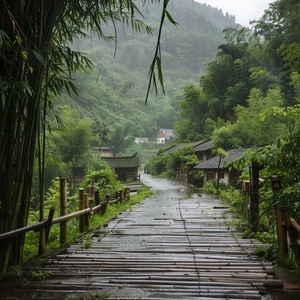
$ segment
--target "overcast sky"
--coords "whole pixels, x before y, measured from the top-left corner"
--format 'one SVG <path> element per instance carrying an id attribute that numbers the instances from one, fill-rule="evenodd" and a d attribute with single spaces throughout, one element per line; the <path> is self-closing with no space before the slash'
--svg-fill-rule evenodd
<path id="1" fill-rule="evenodd" d="M 244 26 L 249 26 L 249 20 L 258 20 L 263 14 L 265 9 L 269 8 L 269 3 L 275 2 L 275 0 L 195 0 L 201 3 L 205 3 L 212 6 L 212 7 L 216 7 L 222 10 L 224 14 L 229 13 L 229 15 L 234 15 L 236 19 L 236 22 Z"/>

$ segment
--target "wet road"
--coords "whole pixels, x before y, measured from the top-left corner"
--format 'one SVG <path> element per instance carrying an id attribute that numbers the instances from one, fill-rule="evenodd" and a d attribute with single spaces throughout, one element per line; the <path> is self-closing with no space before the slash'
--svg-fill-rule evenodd
<path id="1" fill-rule="evenodd" d="M 270 296 L 266 286 L 281 286 L 282 281 L 274 279 L 274 270 L 271 263 L 262 261 L 251 252 L 258 247 L 264 246 L 256 241 L 242 238 L 240 232 L 234 228 L 228 208 L 213 196 L 190 192 L 184 185 L 164 179 L 158 179 L 142 173 L 141 180 L 155 191 L 154 195 L 147 199 L 130 211 L 123 212 L 106 227 L 89 235 L 90 247 L 85 247 L 86 238 L 80 243 L 72 245 L 67 252 L 47 261 L 46 265 L 39 272 L 51 272 L 51 278 L 38 282 L 0 284 L 0 299 L 79 299 L 79 295 L 90 296 L 84 299 L 123 299 L 146 299 L 150 300 L 169 299 L 201 299 L 205 300 L 222 299 L 258 299 L 275 300 L 279 293 Z"/>

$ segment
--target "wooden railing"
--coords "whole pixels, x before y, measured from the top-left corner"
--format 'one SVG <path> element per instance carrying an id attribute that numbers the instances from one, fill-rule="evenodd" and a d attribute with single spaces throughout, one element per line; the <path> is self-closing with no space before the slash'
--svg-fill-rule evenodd
<path id="1" fill-rule="evenodd" d="M 126 199 L 130 199 L 130 189 L 128 188 L 116 192 L 115 199 L 110 200 L 110 196 L 107 193 L 100 204 L 100 195 L 98 190 L 95 190 L 93 183 L 91 184 L 89 193 L 85 193 L 84 189 L 79 189 L 79 210 L 73 213 L 67 214 L 66 178 L 60 178 L 60 217 L 53 218 L 55 209 L 52 207 L 49 212 L 48 219 L 31 225 L 8 232 L 0 234 L 0 240 L 11 238 L 30 231 L 44 231 L 44 234 L 40 234 L 40 249 L 39 254 L 43 254 L 46 250 L 46 246 L 51 226 L 58 223 L 60 224 L 60 243 L 63 244 L 67 242 L 67 221 L 74 218 L 79 217 L 79 228 L 80 232 L 84 232 L 88 230 L 90 217 L 93 213 L 98 213 L 102 214 L 105 212 L 107 205 L 111 205 L 121 203 Z"/>

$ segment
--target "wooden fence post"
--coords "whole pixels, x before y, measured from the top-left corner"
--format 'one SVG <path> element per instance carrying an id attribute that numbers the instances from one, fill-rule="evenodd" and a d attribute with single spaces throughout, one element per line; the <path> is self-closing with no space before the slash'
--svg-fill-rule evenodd
<path id="1" fill-rule="evenodd" d="M 60 180 L 60 216 L 65 216 L 67 213 L 67 200 L 66 183 L 66 179 L 65 177 L 61 177 Z M 60 223 L 60 244 L 62 245 L 66 243 L 67 239 L 67 221 L 63 221 L 61 222 Z"/>
<path id="2" fill-rule="evenodd" d="M 258 163 L 257 162 L 253 162 L 251 167 L 252 171 L 252 186 L 250 202 L 250 219 L 252 227 L 252 231 L 254 232 L 258 232 L 259 230 L 259 170 L 260 168 Z"/>
<path id="3" fill-rule="evenodd" d="M 124 190 L 120 190 L 119 193 L 119 203 L 122 203 L 123 201 Z"/>
<path id="4" fill-rule="evenodd" d="M 50 231 L 51 225 L 52 227 L 52 222 L 54 214 L 55 208 L 53 207 L 51 207 L 49 213 L 47 221 L 47 225 L 45 230 L 45 234 L 46 242 L 47 243 Z"/>
<path id="5" fill-rule="evenodd" d="M 125 188 L 125 199 L 126 197 L 129 201 L 130 197 L 130 188 L 126 187 L 128 188 Z"/>
<path id="6" fill-rule="evenodd" d="M 79 210 L 82 210 L 84 206 L 84 188 L 80 188 L 79 191 Z M 84 227 L 83 216 L 81 216 L 83 215 L 79 216 L 79 229 L 81 233 L 84 232 Z"/>
<path id="7" fill-rule="evenodd" d="M 87 231 L 89 227 L 89 214 L 87 213 L 83 215 L 84 223 L 84 231 Z M 89 208 L 89 195 L 86 193 L 84 193 L 84 205 L 83 209 Z"/>
<path id="8" fill-rule="evenodd" d="M 100 193 L 98 189 L 96 189 L 95 192 L 95 204 L 97 207 L 100 203 Z"/>
<path id="9" fill-rule="evenodd" d="M 103 205 L 101 209 L 101 214 L 104 214 L 107 206 L 109 202 L 110 196 L 109 194 L 106 194 L 103 202 Z"/>
<path id="10" fill-rule="evenodd" d="M 95 188 L 94 183 L 95 181 L 93 177 L 90 182 L 89 191 L 89 201 L 92 202 L 94 201 L 95 195 Z"/>
<path id="11" fill-rule="evenodd" d="M 45 227 L 43 227 L 41 228 L 40 229 L 39 242 L 39 246 L 38 255 L 41 255 L 46 253 L 46 231 Z"/>
<path id="12" fill-rule="evenodd" d="M 279 204 L 275 204 L 276 225 L 277 230 L 278 244 L 278 255 L 280 260 L 284 259 L 286 258 L 288 254 L 287 235 L 286 230 L 284 226 L 284 221 L 282 211 L 283 207 Z M 279 176 L 273 174 L 272 179 L 272 187 L 273 199 L 275 199 L 279 193 L 281 188 L 281 181 Z"/>
<path id="13" fill-rule="evenodd" d="M 284 225 L 287 230 L 287 232 L 289 236 L 290 242 L 290 246 L 292 250 L 298 265 L 299 267 L 300 265 L 300 251 L 298 242 L 299 236 L 299 232 L 298 230 L 300 229 L 297 225 L 299 224 L 295 221 L 296 220 L 291 219 L 287 210 L 284 206 L 282 209 L 282 216 L 284 221 Z"/>

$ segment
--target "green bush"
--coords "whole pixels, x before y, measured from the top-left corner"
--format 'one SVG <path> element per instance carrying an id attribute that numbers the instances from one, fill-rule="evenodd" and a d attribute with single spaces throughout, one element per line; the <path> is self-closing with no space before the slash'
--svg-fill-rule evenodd
<path id="1" fill-rule="evenodd" d="M 115 195 L 115 192 L 120 190 L 124 188 L 124 187 L 125 186 L 118 181 L 117 182 L 115 174 L 111 169 L 107 168 L 106 169 L 102 169 L 97 171 L 89 171 L 85 176 L 83 181 L 79 187 L 84 188 L 85 192 L 89 192 L 89 187 L 92 179 L 94 179 L 94 186 L 99 189 L 100 195 L 103 199 L 106 194 L 110 195 L 111 199 L 114 199 Z"/>
<path id="2" fill-rule="evenodd" d="M 151 174 L 163 177 L 171 178 L 175 178 L 177 171 L 178 167 L 183 166 L 187 166 L 191 168 L 199 163 L 198 159 L 193 150 L 192 147 L 187 147 L 178 149 L 170 153 L 166 153 L 160 152 L 160 155 L 155 156 L 150 160 L 146 166 L 147 169 L 149 169 Z"/>

